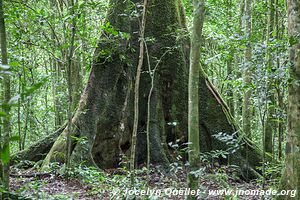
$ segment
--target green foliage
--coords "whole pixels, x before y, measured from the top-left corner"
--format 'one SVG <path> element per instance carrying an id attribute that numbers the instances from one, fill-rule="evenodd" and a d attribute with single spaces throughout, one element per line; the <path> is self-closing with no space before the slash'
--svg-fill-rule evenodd
<path id="1" fill-rule="evenodd" d="M 234 153 L 241 148 L 244 144 L 244 142 L 240 139 L 242 138 L 238 138 L 236 133 L 234 134 L 228 135 L 230 134 L 220 132 L 220 133 L 212 135 L 215 138 L 222 143 L 228 147 L 227 149 L 223 149 L 213 150 L 206 152 L 202 152 L 200 155 L 202 162 L 213 164 L 221 158 L 229 160 L 231 155 L 234 156 Z"/>
<path id="2" fill-rule="evenodd" d="M 48 80 L 48 78 L 43 78 L 40 82 L 36 83 L 35 83 L 32 85 L 28 87 L 26 87 L 24 88 L 24 92 L 20 95 L 22 95 L 22 99 L 23 98 L 27 97 L 31 95 L 36 91 L 42 87 Z"/>
<path id="3" fill-rule="evenodd" d="M 222 150 L 210 150 L 212 151 L 201 153 L 200 155 L 202 162 L 209 163 L 213 164 L 215 160 L 218 160 L 220 158 L 224 158 L 225 160 L 228 156 L 230 154 L 226 151 Z"/>
<path id="4" fill-rule="evenodd" d="M 235 133 L 230 135 L 230 134 L 220 132 L 220 133 L 212 135 L 213 137 L 222 142 L 226 144 L 229 148 L 224 151 L 229 152 L 227 153 L 232 154 L 236 152 L 239 149 L 245 144 L 241 139 L 243 137 L 238 138 L 237 134 Z"/>
<path id="5" fill-rule="evenodd" d="M 268 162 L 266 163 L 265 164 L 265 175 L 268 183 L 268 187 L 275 188 L 277 188 L 279 186 L 281 179 L 281 174 L 283 170 L 284 166 L 282 162 Z M 260 183 L 264 180 L 260 179 L 258 180 L 256 180 Z M 258 170 L 262 170 L 262 166 L 261 168 Z"/>
<path id="6" fill-rule="evenodd" d="M 189 166 L 189 164 L 188 162 L 184 163 L 183 158 L 187 154 L 189 150 L 188 145 L 190 143 L 182 143 L 178 138 L 174 143 L 172 142 L 168 143 L 169 147 L 173 150 L 174 154 L 173 155 L 173 162 L 170 163 L 170 171 L 175 174 L 177 174 L 183 170 L 186 166 Z"/>
<path id="7" fill-rule="evenodd" d="M 71 173 L 70 175 L 81 180 L 83 183 L 88 184 L 94 184 L 100 182 L 100 183 L 105 180 L 105 176 L 102 172 L 97 169 L 93 167 L 78 167 L 73 170 L 69 172 Z"/>
<path id="8" fill-rule="evenodd" d="M 11 74 L 13 73 L 12 80 L 12 96 L 14 97 L 11 102 L 14 107 L 11 117 L 12 123 L 12 135 L 21 135 L 21 146 L 17 143 L 12 144 L 12 152 L 16 152 L 18 149 L 23 148 L 47 134 L 57 129 L 59 125 L 55 126 L 56 114 L 60 114 L 61 124 L 66 118 L 67 106 L 66 62 L 66 55 L 70 46 L 69 41 L 71 34 L 71 30 L 68 25 L 75 17 L 76 23 L 76 34 L 75 43 L 74 60 L 78 61 L 82 70 L 79 75 L 85 80 L 88 78 L 88 72 L 91 67 L 93 52 L 98 43 L 99 33 L 101 28 L 96 28 L 104 21 L 107 5 L 107 1 L 79 1 L 74 7 L 75 16 L 71 15 L 71 10 L 66 5 L 62 5 L 57 1 L 50 2 L 29 0 L 31 1 L 9 1 L 5 2 L 5 10 L 7 14 L 6 22 L 8 35 L 8 50 L 9 54 L 11 71 L 8 71 L 8 66 L 0 66 L 0 71 Z M 131 37 L 123 32 L 122 37 L 125 38 Z M 112 31 L 114 31 L 110 26 L 106 27 Z M 0 116 L 4 117 L 5 113 L 0 113 Z"/>
<path id="9" fill-rule="evenodd" d="M 106 32 L 113 35 L 113 36 L 117 36 L 118 35 L 118 31 L 117 31 L 111 26 L 110 22 L 108 22 L 105 24 L 100 26 L 101 28 L 102 29 Z"/>

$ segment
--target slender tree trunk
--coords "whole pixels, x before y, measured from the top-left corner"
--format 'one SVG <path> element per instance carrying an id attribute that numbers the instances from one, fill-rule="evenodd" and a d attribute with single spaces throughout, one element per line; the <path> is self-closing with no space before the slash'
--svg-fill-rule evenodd
<path id="1" fill-rule="evenodd" d="M 25 147 L 27 135 L 28 129 L 28 125 L 30 120 L 30 116 L 31 108 L 30 100 L 27 100 L 26 106 L 26 110 L 24 107 L 24 112 L 26 113 L 25 117 L 25 121 L 24 126 L 22 140 L 21 138 L 22 142 L 22 149 L 26 148 Z"/>
<path id="2" fill-rule="evenodd" d="M 80 100 L 82 89 L 82 81 L 81 70 L 82 72 L 80 60 L 77 56 L 74 56 L 72 59 L 71 73 L 71 77 L 72 97 L 72 104 L 71 109 L 73 112 L 77 110 L 76 109 Z M 73 52 L 74 54 L 76 53 L 74 52 Z"/>
<path id="3" fill-rule="evenodd" d="M 18 132 L 19 142 L 18 140 L 19 147 L 19 151 L 23 150 L 22 147 L 22 142 L 21 137 L 22 139 L 21 130 L 21 98 L 19 98 L 18 101 L 18 111 L 17 109 L 18 114 L 17 119 L 18 117 L 17 121 L 18 127 Z M 21 94 L 21 90 L 22 84 L 21 79 L 22 73 L 19 73 L 18 76 L 18 92 L 19 96 Z"/>
<path id="4" fill-rule="evenodd" d="M 53 73 L 52 84 L 53 99 L 55 118 L 55 128 L 57 128 L 61 126 L 63 122 L 62 103 L 61 92 L 62 94 L 61 83 L 61 68 L 59 63 L 56 58 L 52 57 L 50 54 L 49 58 L 51 65 Z M 56 28 L 54 23 L 53 26 L 52 24 L 53 29 L 51 29 L 51 38 L 53 42 L 53 47 L 52 51 L 54 52 L 57 45 L 56 34 L 55 32 Z M 56 0 L 51 0 L 50 3 L 50 10 L 53 10 L 53 14 L 51 16 L 52 21 L 55 17 L 55 12 L 58 8 L 58 6 L 56 6 Z"/>
<path id="5" fill-rule="evenodd" d="M 278 121 L 278 159 L 281 160 L 282 158 L 282 144 L 284 132 L 284 120 L 280 117 L 280 119 Z M 284 103 L 283 102 L 283 96 L 281 91 L 280 90 L 276 93 L 278 93 L 278 106 L 280 110 L 280 112 L 283 112 Z M 282 116 L 283 115 L 281 115 L 279 116 Z"/>
<path id="6" fill-rule="evenodd" d="M 249 136 L 251 136 L 251 120 L 252 116 L 251 112 L 252 108 L 251 103 L 251 78 L 252 74 L 251 69 L 252 49 L 251 45 L 252 21 L 252 0 L 245 0 L 245 25 L 244 34 L 247 40 L 247 42 L 245 54 L 245 61 L 246 65 L 244 73 L 244 84 L 245 84 L 247 88 L 245 92 L 244 91 L 243 104 L 243 111 L 242 115 L 243 127 L 243 131 Z"/>
<path id="7" fill-rule="evenodd" d="M 136 151 L 137 135 L 138 130 L 139 112 L 139 96 L 141 73 L 143 65 L 144 57 L 144 51 L 145 45 L 144 47 L 145 39 L 145 35 L 146 17 L 148 0 L 144 0 L 143 8 L 142 19 L 140 30 L 140 36 L 139 38 L 140 42 L 139 53 L 139 57 L 136 75 L 135 79 L 134 92 L 134 117 L 132 137 L 131 147 L 130 166 L 131 176 L 131 180 L 132 186 L 134 183 L 134 175 Z"/>
<path id="8" fill-rule="evenodd" d="M 299 73 L 300 71 L 300 54 L 299 56 L 300 46 L 299 38 L 300 30 L 300 1 L 296 0 L 288 0 L 288 32 L 290 38 L 294 38 L 293 41 L 298 41 L 291 46 L 289 58 L 291 63 L 290 72 L 291 82 L 289 86 L 288 109 L 288 130 L 286 150 L 286 154 L 285 167 L 284 172 L 282 176 L 281 189 L 290 190 L 297 190 L 296 197 L 295 195 L 294 199 L 300 199 L 300 151 L 299 147 L 300 137 L 300 97 L 300 89 L 299 85 L 300 77 Z M 291 199 L 288 195 L 286 196 L 281 196 L 280 199 Z"/>
<path id="9" fill-rule="evenodd" d="M 76 15 L 75 9 L 77 9 L 78 4 L 78 0 L 69 0 L 69 7 L 72 7 L 71 13 L 70 13 L 72 17 L 73 15 L 72 21 L 68 26 L 71 30 L 70 38 L 71 44 L 70 42 L 71 45 L 68 57 L 68 64 L 71 57 L 71 70 L 69 76 L 70 74 L 71 80 L 71 84 L 70 84 L 72 92 L 72 103 L 71 108 L 72 112 L 75 111 L 78 105 L 81 96 L 82 88 L 82 82 L 81 69 L 80 56 L 82 55 L 76 55 L 75 48 L 76 48 L 75 43 L 77 39 L 76 34 L 77 36 L 77 30 L 79 27 L 77 29 L 77 21 L 78 19 Z M 72 55 L 69 54 L 72 53 Z"/>
<path id="10" fill-rule="evenodd" d="M 151 86 L 148 97 L 147 108 L 147 126 L 146 130 L 147 136 L 147 161 L 148 177 L 149 181 L 151 177 L 149 176 L 150 174 L 151 155 L 150 144 L 150 123 L 152 123 L 151 120 L 151 101 L 153 97 L 152 95 L 153 95 L 154 84 L 155 74 L 156 68 L 152 69 L 150 64 L 150 60 L 149 53 L 146 42 L 145 40 L 145 46 L 147 57 L 148 68 L 148 72 L 150 76 L 151 80 Z"/>
<path id="11" fill-rule="evenodd" d="M 1 159 L 2 163 L 2 183 L 5 190 L 9 191 L 9 176 L 10 170 L 9 172 L 10 164 L 9 160 L 10 154 L 10 134 L 11 130 L 10 119 L 10 106 L 9 102 L 11 98 L 11 92 L 10 79 L 9 75 L 4 74 L 4 78 L 3 83 L 4 83 L 4 87 L 3 92 L 4 90 L 3 110 L 6 114 L 6 117 L 4 117 L 3 124 L 3 138 L 1 142 L 2 142 L 2 153 L 3 155 L 5 151 L 6 156 L 8 157 L 8 161 L 4 162 Z M 1 54 L 2 64 L 4 65 L 8 65 L 7 43 L 6 38 L 6 31 L 3 6 L 3 2 L 4 1 L 0 0 L 0 34 L 1 50 Z M 6 198 L 4 194 L 1 198 Z"/>
<path id="12" fill-rule="evenodd" d="M 45 97 L 45 108 L 47 114 L 49 112 L 48 103 L 49 87 L 49 86 L 47 83 L 45 90 L 44 99 Z M 49 133 L 49 121 L 47 120 L 49 120 L 47 117 L 44 121 L 44 126 L 47 136 Z M 48 64 L 48 60 L 45 59 L 44 61 L 45 63 L 44 62 L 45 71 L 47 76 L 49 75 Z"/>
<path id="13" fill-rule="evenodd" d="M 277 104 L 278 106 L 278 110 L 280 114 L 278 118 L 278 126 L 277 124 L 278 130 L 278 159 L 281 160 L 282 156 L 282 145 L 284 130 L 284 120 L 282 116 L 284 116 L 282 114 L 284 110 L 284 104 L 283 99 L 284 91 L 281 91 L 281 83 L 282 81 L 279 77 L 276 81 L 275 85 L 276 85 L 277 98 L 278 102 Z M 279 8 L 278 0 L 275 0 L 275 9 L 276 11 L 275 16 L 276 36 L 276 40 L 277 40 L 281 39 L 280 34 L 281 31 L 282 33 L 282 30 L 280 30 L 279 18 L 279 14 L 280 12 L 278 6 Z M 280 65 L 279 50 L 276 50 L 277 59 L 276 60 L 276 65 L 277 69 L 280 69 Z"/>
<path id="14" fill-rule="evenodd" d="M 272 154 L 273 152 L 273 136 L 275 133 L 276 128 L 275 115 L 275 102 L 274 85 L 274 81 L 272 76 L 271 75 L 269 79 L 268 77 L 268 87 L 267 91 L 268 101 L 268 112 L 266 121 L 265 138 L 264 136 L 265 144 L 265 152 Z M 267 26 L 268 24 L 267 33 L 267 37 L 266 41 L 267 45 L 267 65 L 268 71 L 271 71 L 271 73 L 274 73 L 275 65 L 274 67 L 273 59 L 271 53 L 270 45 L 269 45 L 273 36 L 272 37 L 274 27 L 275 9 L 274 4 L 274 0 L 269 0 L 269 16 Z"/>
<path id="15" fill-rule="evenodd" d="M 71 136 L 72 128 L 71 130 L 72 124 L 71 126 L 72 120 L 72 116 L 73 96 L 73 88 L 72 81 L 76 82 L 77 80 L 72 79 L 72 67 L 74 67 L 73 60 L 74 46 L 76 30 L 75 29 L 76 25 L 75 10 L 74 12 L 75 7 L 74 0 L 69 0 L 68 4 L 70 11 L 70 15 L 72 16 L 72 20 L 68 27 L 71 29 L 70 41 L 70 45 L 68 54 L 67 63 L 67 72 L 68 92 L 68 113 L 67 140 L 66 156 L 65 157 L 66 169 L 68 170 L 70 167 L 71 146 Z"/>
<path id="16" fill-rule="evenodd" d="M 226 62 L 227 68 L 227 78 L 230 82 L 227 85 L 227 89 L 226 95 L 227 93 L 227 103 L 231 113 L 234 118 L 235 115 L 234 96 L 233 87 L 233 86 L 231 82 L 233 79 L 234 74 L 233 73 L 233 69 L 235 61 L 235 56 L 234 56 L 236 52 L 235 51 L 231 49 L 233 47 L 230 47 L 230 56 L 229 54 Z M 229 23 L 228 28 L 229 26 L 229 30 L 231 30 L 232 26 L 231 21 L 233 20 L 232 15 L 232 6 L 233 8 L 232 0 L 228 0 L 226 1 L 227 7 L 227 14 Z M 232 34 L 231 33 L 230 31 L 228 35 L 227 33 L 227 37 L 228 37 Z"/>
<path id="17" fill-rule="evenodd" d="M 234 116 L 237 121 L 242 121 L 243 111 L 243 95 L 238 92 L 234 94 L 235 99 L 234 104 L 235 111 Z M 240 0 L 239 3 L 239 26 L 238 31 L 239 35 L 243 35 L 245 20 L 244 21 L 245 5 L 245 0 Z M 243 57 L 238 54 L 236 54 L 235 57 L 235 65 L 237 66 L 241 65 L 240 62 L 241 64 L 244 60 L 244 57 Z M 242 78 L 244 72 L 237 70 L 235 76 L 238 78 Z M 243 126 L 242 124 L 242 128 L 243 130 Z"/>
<path id="18" fill-rule="evenodd" d="M 240 30 L 243 30 L 244 24 L 245 24 L 245 20 L 243 20 L 244 15 L 245 11 L 245 0 L 240 0 L 239 5 L 240 6 L 239 11 L 240 9 L 239 24 Z"/>
<path id="19" fill-rule="evenodd" d="M 53 93 L 53 100 L 55 116 L 55 126 L 56 128 L 60 126 L 61 125 L 63 121 L 62 116 L 63 118 L 62 110 L 60 94 L 61 96 L 60 89 L 60 75 L 60 69 L 58 64 L 54 58 L 51 59 L 52 67 L 54 72 L 53 85 L 52 83 Z"/>
<path id="20" fill-rule="evenodd" d="M 234 95 L 233 88 L 231 83 L 229 83 L 228 86 L 227 91 L 228 91 L 227 93 L 228 99 L 227 103 L 231 113 L 232 113 L 233 117 L 235 116 Z M 232 81 L 233 79 L 233 59 L 229 59 L 227 62 L 227 73 L 228 79 Z"/>
<path id="21" fill-rule="evenodd" d="M 199 81 L 200 73 L 203 73 L 200 63 L 200 51 L 202 39 L 202 29 L 204 21 L 205 4 L 205 0 L 194 0 L 193 3 L 194 7 L 193 22 L 191 41 L 190 64 L 189 74 L 188 93 L 188 130 L 189 152 L 189 156 L 190 172 L 188 175 L 188 185 L 193 191 L 198 189 L 199 176 L 201 176 L 195 172 L 200 169 L 200 153 L 199 130 L 199 126 L 200 122 L 199 117 L 199 98 L 205 98 L 200 96 L 199 95 Z M 194 196 L 190 196 L 189 199 L 198 199 Z"/>
<path id="22" fill-rule="evenodd" d="M 82 35 L 84 35 L 80 38 L 81 40 L 81 52 L 84 52 L 81 55 L 81 60 L 80 62 L 82 67 L 81 68 L 81 76 L 82 78 L 85 77 L 86 73 L 86 68 L 88 63 L 87 60 L 88 59 L 86 55 L 87 55 L 86 52 L 88 52 L 87 46 L 86 35 L 87 37 L 86 23 L 87 25 L 86 18 L 87 12 L 86 8 L 87 2 L 88 1 L 84 0 L 83 3 L 84 4 L 83 9 L 81 14 L 82 22 L 82 31 L 83 31 Z M 82 86 L 81 84 L 81 88 L 82 90 Z M 78 102 L 79 102 L 80 98 L 79 98 Z M 80 92 L 82 92 L 81 90 Z M 81 95 L 79 96 L 81 97 Z"/>

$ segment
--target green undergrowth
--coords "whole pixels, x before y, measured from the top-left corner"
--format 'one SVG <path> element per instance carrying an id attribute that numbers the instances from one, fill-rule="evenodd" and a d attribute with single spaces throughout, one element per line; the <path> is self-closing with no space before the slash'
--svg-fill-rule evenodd
<path id="1" fill-rule="evenodd" d="M 140 166 L 135 172 L 135 183 L 131 186 L 130 176 L 130 172 L 126 167 L 126 162 L 121 168 L 103 170 L 93 167 L 86 167 L 81 165 L 66 171 L 65 166 L 58 163 L 51 163 L 47 169 L 41 167 L 41 162 L 36 163 L 25 161 L 20 162 L 12 168 L 12 174 L 16 174 L 12 179 L 12 191 L 23 197 L 31 199 L 127 199 L 185 199 L 185 196 L 178 194 L 170 195 L 163 193 L 148 193 L 148 195 L 137 195 L 128 193 L 129 190 L 138 191 L 156 191 L 170 189 L 182 189 L 187 188 L 186 181 L 187 168 L 190 164 L 183 159 L 186 149 L 180 147 L 187 144 L 169 143 L 168 145 L 174 150 L 173 161 L 167 170 L 158 166 L 152 165 L 149 171 L 144 166 Z M 217 161 L 219 157 L 226 159 L 231 152 L 215 151 L 209 151 L 201 154 L 202 169 L 196 171 L 200 178 L 200 188 L 201 192 L 199 195 L 200 199 L 210 199 L 207 190 L 220 190 L 224 189 L 231 190 L 253 190 L 262 189 L 262 178 L 246 182 L 239 175 L 239 167 L 234 165 L 220 165 Z M 279 183 L 282 164 L 267 164 L 265 168 L 267 183 L 264 187 L 266 189 L 276 189 Z M 247 197 L 240 198 L 228 195 L 224 195 L 214 199 L 252 199 Z M 22 174 L 28 175 L 22 177 Z"/>

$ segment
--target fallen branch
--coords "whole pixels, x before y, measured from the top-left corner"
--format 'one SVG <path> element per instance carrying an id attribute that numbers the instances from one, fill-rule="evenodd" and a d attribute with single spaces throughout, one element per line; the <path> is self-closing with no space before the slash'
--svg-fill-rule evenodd
<path id="1" fill-rule="evenodd" d="M 49 177 L 52 175 L 49 173 L 34 173 L 32 174 L 10 174 L 10 177 L 17 178 L 21 177 L 26 178 L 30 178 L 35 177 L 33 178 L 40 177 L 38 178 L 43 177 Z"/>
<path id="2" fill-rule="evenodd" d="M 66 122 L 63 126 L 53 133 L 41 139 L 33 144 L 27 148 L 17 153 L 12 155 L 11 160 L 11 165 L 13 165 L 17 163 L 17 161 L 21 160 L 25 160 L 34 161 L 36 162 L 40 160 L 43 160 L 47 154 L 58 137 L 66 127 Z"/>

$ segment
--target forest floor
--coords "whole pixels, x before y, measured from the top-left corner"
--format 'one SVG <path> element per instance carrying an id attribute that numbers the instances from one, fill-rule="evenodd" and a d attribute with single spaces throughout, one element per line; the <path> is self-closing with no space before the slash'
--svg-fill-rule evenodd
<path id="1" fill-rule="evenodd" d="M 130 176 L 127 170 L 121 169 L 113 169 L 100 172 L 96 169 L 84 168 L 78 168 L 69 173 L 69 178 L 67 178 L 60 168 L 50 172 L 41 172 L 37 170 L 12 168 L 11 173 L 11 191 L 20 196 L 17 199 L 69 199 L 84 199 L 88 200 L 101 199 L 131 199 L 127 192 L 130 187 Z M 149 179 L 145 168 L 141 169 L 136 172 L 136 191 L 140 192 L 142 190 L 155 193 L 151 197 L 147 196 L 137 195 L 138 199 L 184 199 L 184 195 L 177 194 L 178 190 L 187 188 L 186 181 L 186 171 L 180 167 L 175 165 L 167 176 L 165 173 L 160 172 L 159 168 L 155 168 L 151 171 Z M 202 170 L 200 178 L 200 188 L 201 193 L 199 199 L 209 199 L 213 200 L 226 199 L 261 199 L 260 196 L 241 195 L 237 197 L 221 195 L 209 196 L 207 191 L 211 191 L 224 189 L 236 191 L 237 190 L 260 190 L 259 182 L 246 182 L 239 178 L 234 168 L 223 166 L 217 166 L 207 165 Z M 173 195 L 165 192 L 159 193 L 159 191 L 166 191 L 165 188 L 174 188 L 168 192 L 174 192 Z"/>

